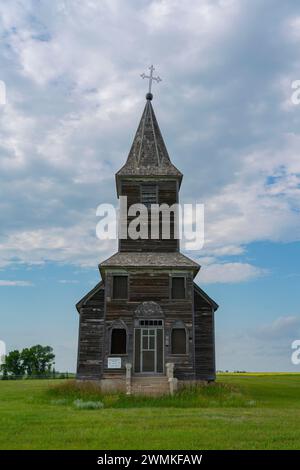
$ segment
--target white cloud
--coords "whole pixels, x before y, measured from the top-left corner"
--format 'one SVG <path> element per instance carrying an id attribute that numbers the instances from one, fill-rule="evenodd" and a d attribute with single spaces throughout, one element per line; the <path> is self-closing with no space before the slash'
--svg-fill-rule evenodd
<path id="1" fill-rule="evenodd" d="M 1 171 L 5 173 L 19 171 L 26 165 L 28 157 L 28 152 L 32 151 L 31 139 L 32 139 L 35 126 L 35 119 L 27 114 L 17 109 L 15 105 L 8 100 L 7 104 L 1 108 L 0 123 L 0 136 L 1 140 L 0 149 L 1 154 L 0 165 Z"/>
<path id="2" fill-rule="evenodd" d="M 294 15 L 286 21 L 284 30 L 286 33 L 289 39 L 296 42 L 299 42 L 300 38 L 300 15 L 296 16 Z"/>
<path id="3" fill-rule="evenodd" d="M 0 280 L 0 286 L 21 287 L 26 287 L 33 286 L 32 282 L 28 281 L 14 280 Z"/>
<path id="4" fill-rule="evenodd" d="M 289 337 L 296 338 L 300 333 L 300 315 L 291 315 L 289 316 L 283 316 L 279 317 L 272 321 L 272 323 L 262 326 L 257 329 L 257 335 L 265 339 L 275 339 Z"/>
<path id="5" fill-rule="evenodd" d="M 247 263 L 234 262 L 232 263 L 226 263 L 220 264 L 216 263 L 203 266 L 198 276 L 199 280 L 199 283 L 203 284 L 214 283 L 230 283 L 243 282 L 251 280 L 263 275 L 266 274 L 266 270 L 257 267 Z"/>
<path id="6" fill-rule="evenodd" d="M 100 260 L 108 256 L 115 249 L 116 241 L 100 240 L 96 239 L 95 228 L 92 223 L 88 226 L 84 224 L 90 222 L 87 218 L 82 218 L 81 224 L 75 225 L 65 228 L 57 227 L 12 233 L 7 238 L 3 243 L 0 243 L 0 259 L 3 265 L 7 264 L 11 261 L 28 264 L 40 264 L 48 261 L 62 263 L 68 263 L 78 265 L 84 267 L 90 266 L 96 268 Z"/>
<path id="7" fill-rule="evenodd" d="M 291 134 L 285 136 L 282 148 L 273 152 L 259 150 L 255 152 L 241 157 L 241 162 L 237 174 L 233 175 L 231 181 L 213 195 L 205 199 L 205 242 L 201 256 L 211 255 L 218 256 L 242 255 L 246 245 L 259 240 L 267 240 L 277 242 L 295 241 L 300 239 L 300 162 L 298 156 L 300 145 L 300 139 L 298 135 Z"/>
<path id="8" fill-rule="evenodd" d="M 232 328 L 226 329 L 217 322 L 217 337 L 216 341 L 218 345 L 217 352 L 217 365 L 218 369 L 224 369 L 254 371 L 288 371 L 297 372 L 299 368 L 294 365 L 291 360 L 292 352 L 292 342 L 300 337 L 300 315 L 282 315 L 261 325 L 248 327 L 244 325 L 242 329 L 238 328 Z"/>

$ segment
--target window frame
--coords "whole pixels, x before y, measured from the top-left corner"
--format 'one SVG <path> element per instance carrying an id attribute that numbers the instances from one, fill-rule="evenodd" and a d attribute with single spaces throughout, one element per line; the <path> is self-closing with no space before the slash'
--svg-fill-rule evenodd
<path id="1" fill-rule="evenodd" d="M 186 275 L 182 274 L 175 274 L 170 276 L 170 286 L 169 290 L 170 294 L 169 296 L 170 300 L 175 301 L 183 301 L 187 299 L 187 288 L 186 290 L 187 284 L 187 280 Z M 184 297 L 180 298 L 174 298 L 172 294 L 173 288 L 173 278 L 183 278 L 184 282 Z"/>
<path id="2" fill-rule="evenodd" d="M 126 274 L 116 273 L 117 274 L 112 274 L 112 285 L 111 294 L 111 298 L 113 301 L 128 300 L 129 298 L 129 276 L 126 272 Z M 114 297 L 114 286 L 115 278 L 118 277 L 126 277 L 127 279 L 127 297 Z"/>
<path id="3" fill-rule="evenodd" d="M 127 328 L 126 328 L 123 326 L 116 326 L 118 325 L 111 327 L 110 336 L 109 349 L 109 353 L 108 357 L 117 357 L 124 356 L 128 355 L 128 333 Z M 123 330 L 125 333 L 125 353 L 113 353 L 112 350 L 112 341 L 113 331 L 115 330 Z"/>
<path id="4" fill-rule="evenodd" d="M 177 326 L 173 326 L 170 331 L 170 355 L 175 356 L 186 356 L 189 354 L 188 347 L 188 342 L 189 338 L 187 329 L 184 325 L 180 326 L 181 325 Z M 185 333 L 185 353 L 174 353 L 173 350 L 173 331 L 176 330 L 183 330 Z"/>

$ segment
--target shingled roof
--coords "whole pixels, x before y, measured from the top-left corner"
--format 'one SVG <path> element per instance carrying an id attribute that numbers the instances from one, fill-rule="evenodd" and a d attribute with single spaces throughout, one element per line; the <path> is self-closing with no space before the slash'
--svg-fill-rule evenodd
<path id="1" fill-rule="evenodd" d="M 120 176 L 146 176 L 155 177 L 159 176 L 176 177 L 181 183 L 182 174 L 172 163 L 169 156 L 162 136 L 155 115 L 151 102 L 148 98 L 146 104 L 125 165 L 116 173 L 117 188 L 120 185 L 118 184 Z"/>
<path id="2" fill-rule="evenodd" d="M 101 272 L 106 268 L 115 267 L 122 267 L 126 268 L 131 267 L 135 267 L 140 268 L 144 267 L 161 268 L 173 268 L 184 269 L 188 268 L 193 269 L 195 275 L 200 270 L 200 265 L 179 252 L 148 253 L 146 252 L 141 253 L 139 252 L 118 252 L 98 265 Z"/>

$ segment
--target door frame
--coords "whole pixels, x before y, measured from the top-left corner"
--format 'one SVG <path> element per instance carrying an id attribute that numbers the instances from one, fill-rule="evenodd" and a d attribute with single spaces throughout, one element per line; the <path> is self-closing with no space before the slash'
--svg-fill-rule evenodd
<path id="1" fill-rule="evenodd" d="M 162 321 L 162 325 L 155 325 L 151 326 L 147 325 L 140 325 L 134 327 L 133 355 L 133 373 L 139 375 L 163 375 L 165 371 L 164 356 L 165 356 L 164 337 L 164 324 Z M 142 353 L 143 355 L 142 340 L 143 336 L 142 331 L 144 329 L 150 330 L 155 330 L 155 340 L 154 361 L 155 371 L 142 371 L 143 360 Z M 157 372 L 157 330 L 162 330 L 162 372 Z M 136 330 L 140 330 L 140 372 L 135 372 L 135 362 L 136 334 Z"/>
<path id="2" fill-rule="evenodd" d="M 141 373 L 157 373 L 157 328 L 152 328 L 148 326 L 146 327 L 141 328 L 140 341 L 140 363 Z M 144 352 L 154 352 L 154 356 L 153 360 L 154 370 L 150 371 L 145 371 L 143 370 L 144 356 Z M 149 335 L 150 330 L 154 331 L 154 335 L 151 335 L 154 339 L 154 348 L 152 349 L 144 349 L 143 346 L 143 338 L 146 337 L 148 338 L 148 344 L 149 346 L 150 339 L 150 333 Z M 147 330 L 148 334 L 144 336 L 143 333 L 144 330 Z"/>

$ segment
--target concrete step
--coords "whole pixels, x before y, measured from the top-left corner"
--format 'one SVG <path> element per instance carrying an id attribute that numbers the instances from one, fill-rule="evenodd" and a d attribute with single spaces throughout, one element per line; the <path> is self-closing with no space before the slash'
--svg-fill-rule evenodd
<path id="1" fill-rule="evenodd" d="M 168 381 L 167 377 L 166 376 L 160 377 L 162 376 L 156 377 L 158 376 L 150 377 L 141 377 L 133 376 L 132 379 L 135 383 L 149 383 L 153 384 L 158 383 L 167 383 Z"/>
<path id="2" fill-rule="evenodd" d="M 156 376 L 148 377 L 142 376 L 144 377 L 132 377 L 132 386 L 131 390 L 133 394 L 154 395 L 152 396 L 166 394 L 170 393 L 170 389 L 168 380 L 166 376 Z"/>
<path id="3" fill-rule="evenodd" d="M 104 374 L 103 372 L 103 379 L 118 379 L 126 381 L 125 380 L 125 375 L 123 372 L 122 374 L 118 373 L 119 374 L 113 373 L 109 373 L 105 372 Z"/>

